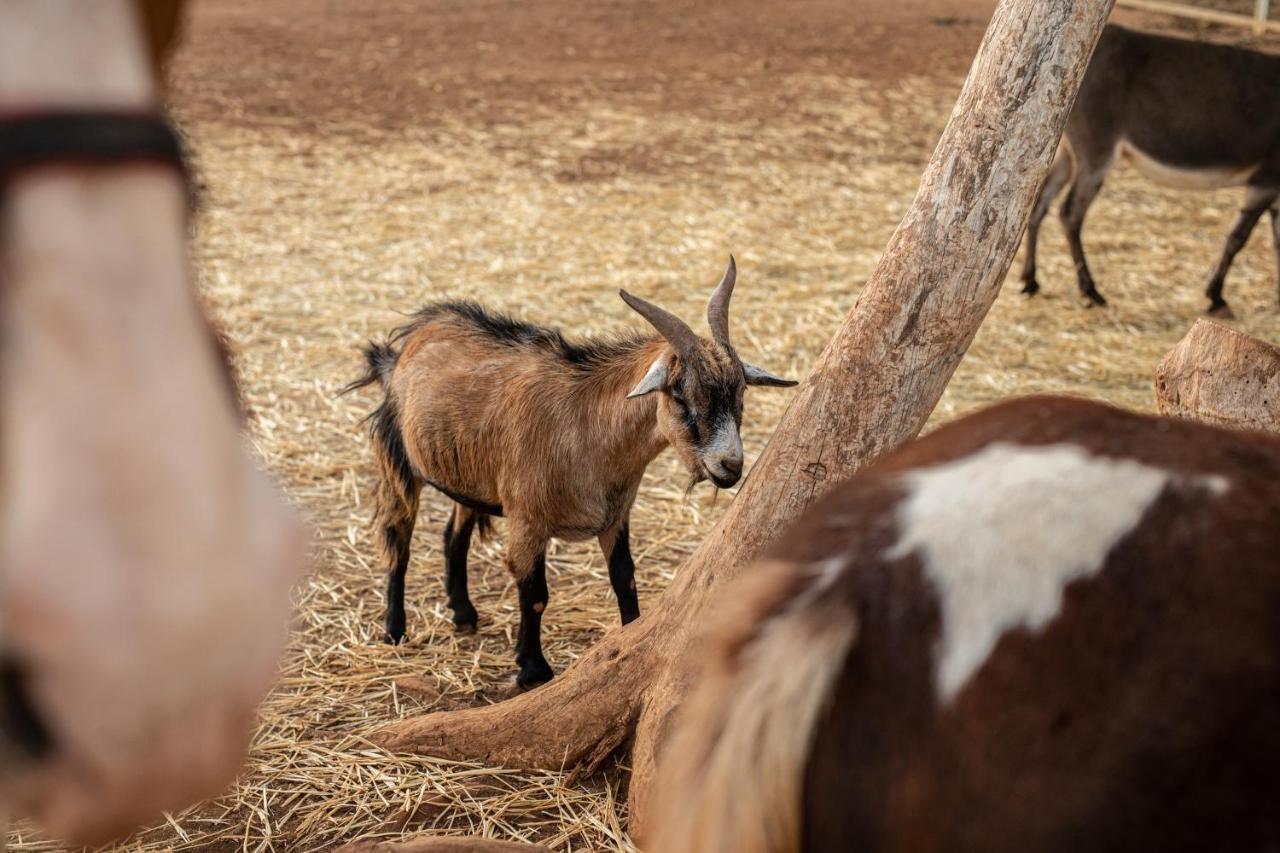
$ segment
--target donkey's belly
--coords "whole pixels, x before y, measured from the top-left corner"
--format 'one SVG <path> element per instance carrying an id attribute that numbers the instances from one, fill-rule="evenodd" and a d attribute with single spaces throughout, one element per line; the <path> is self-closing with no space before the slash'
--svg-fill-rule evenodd
<path id="1" fill-rule="evenodd" d="M 1232 166 L 1188 167 L 1165 163 L 1147 154 L 1129 142 L 1121 142 L 1117 147 L 1118 158 L 1126 159 L 1142 174 L 1153 181 L 1171 187 L 1183 189 L 1213 189 L 1244 185 L 1259 168 L 1259 164 L 1252 164 L 1246 167 Z"/>

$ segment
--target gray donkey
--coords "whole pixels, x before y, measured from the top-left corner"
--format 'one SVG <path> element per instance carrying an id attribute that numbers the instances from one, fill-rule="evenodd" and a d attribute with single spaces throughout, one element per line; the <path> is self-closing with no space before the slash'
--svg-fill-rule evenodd
<path id="1" fill-rule="evenodd" d="M 1229 310 L 1221 291 L 1227 271 L 1263 213 L 1270 213 L 1279 268 L 1280 254 L 1280 57 L 1238 48 L 1146 34 L 1111 25 L 1105 29 L 1086 74 L 1056 157 L 1030 217 L 1022 278 L 1026 295 L 1037 293 L 1036 254 L 1039 227 L 1055 197 L 1070 185 L 1061 213 L 1082 293 L 1092 305 L 1106 305 L 1087 266 L 1081 240 L 1084 218 L 1117 157 L 1125 155 L 1147 176 L 1166 185 L 1185 188 L 1246 187 L 1245 201 L 1226 240 L 1222 255 L 1208 282 L 1209 313 L 1226 314 Z"/>

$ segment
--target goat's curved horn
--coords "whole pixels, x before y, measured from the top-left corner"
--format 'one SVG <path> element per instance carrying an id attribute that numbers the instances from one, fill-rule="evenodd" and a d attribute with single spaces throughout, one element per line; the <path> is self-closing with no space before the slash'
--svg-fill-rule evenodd
<path id="1" fill-rule="evenodd" d="M 623 290 L 619 290 L 619 294 L 626 303 L 648 321 L 655 329 L 681 353 L 689 353 L 695 351 L 697 344 L 697 336 L 684 321 L 667 311 L 641 298 L 632 295 Z"/>
<path id="2" fill-rule="evenodd" d="M 731 254 L 728 266 L 721 281 L 710 298 L 707 308 L 707 317 L 714 342 L 725 348 L 730 347 L 729 323 L 728 317 L 729 305 L 736 279 L 736 262 Z"/>

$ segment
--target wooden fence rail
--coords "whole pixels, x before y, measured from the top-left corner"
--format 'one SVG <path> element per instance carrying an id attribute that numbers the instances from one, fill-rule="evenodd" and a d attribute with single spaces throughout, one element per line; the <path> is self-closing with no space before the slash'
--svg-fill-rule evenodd
<path id="1" fill-rule="evenodd" d="M 1167 0 L 1117 0 L 1117 6 L 1230 25 L 1249 27 L 1260 33 L 1268 30 L 1280 32 L 1280 21 L 1269 20 L 1271 0 L 1255 0 L 1255 12 L 1253 16 L 1242 14 L 1198 7 L 1183 3 L 1167 2 Z"/>

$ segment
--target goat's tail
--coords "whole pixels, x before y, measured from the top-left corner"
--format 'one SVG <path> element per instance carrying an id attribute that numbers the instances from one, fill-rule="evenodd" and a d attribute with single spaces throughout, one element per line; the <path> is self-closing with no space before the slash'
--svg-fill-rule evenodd
<path id="1" fill-rule="evenodd" d="M 643 847 L 648 853 L 800 853 L 802 839 L 804 778 L 815 733 L 857 636 L 857 618 L 845 599 L 829 589 L 837 567 L 828 563 L 805 565 L 768 559 L 757 564 L 732 593 L 722 627 L 708 643 L 705 674 L 679 714 L 679 725 L 660 756 L 653 808 L 645 819 Z"/>
<path id="2" fill-rule="evenodd" d="M 385 390 L 399 354 L 390 344 L 370 342 L 362 349 L 366 362 L 366 372 L 360 377 L 343 387 L 339 392 L 340 396 L 378 382 Z"/>

